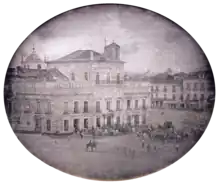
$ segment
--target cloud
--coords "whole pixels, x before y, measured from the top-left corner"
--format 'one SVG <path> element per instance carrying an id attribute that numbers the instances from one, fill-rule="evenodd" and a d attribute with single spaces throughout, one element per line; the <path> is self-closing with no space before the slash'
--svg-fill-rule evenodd
<path id="1" fill-rule="evenodd" d="M 161 16 L 153 12 L 134 7 L 119 5 L 98 5 L 69 11 L 48 21 L 32 33 L 24 42 L 18 50 L 16 54 L 16 59 L 13 59 L 15 65 L 19 63 L 19 55 L 31 53 L 32 45 L 35 44 L 36 50 L 42 59 L 46 54 L 51 60 L 56 59 L 79 49 L 92 49 L 102 53 L 104 49 L 104 40 L 106 37 L 110 44 L 113 40 L 121 46 L 121 59 L 128 63 L 125 64 L 125 68 L 130 71 L 137 71 L 141 72 L 146 68 L 156 72 L 163 71 L 167 68 L 178 68 L 182 71 L 189 71 L 201 66 L 206 62 L 201 55 L 202 51 L 191 37 L 181 28 L 172 22 Z"/>

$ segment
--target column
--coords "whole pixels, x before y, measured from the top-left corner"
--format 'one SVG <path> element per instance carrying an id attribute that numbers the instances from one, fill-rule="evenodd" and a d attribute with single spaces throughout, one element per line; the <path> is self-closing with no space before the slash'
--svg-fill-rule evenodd
<path id="1" fill-rule="evenodd" d="M 131 115 L 131 124 L 134 125 L 135 123 L 134 122 L 135 120 L 135 116 L 133 115 Z"/>
<path id="2" fill-rule="evenodd" d="M 104 117 L 103 116 L 104 115 L 100 116 L 100 122 L 101 128 L 104 124 Z"/>
<path id="3" fill-rule="evenodd" d="M 79 128 L 82 129 L 84 128 L 84 119 L 85 118 L 81 117 L 77 120 L 79 120 Z"/>
<path id="4" fill-rule="evenodd" d="M 140 113 L 139 118 L 139 125 L 140 125 L 144 124 L 142 122 L 142 115 Z"/>
<path id="5" fill-rule="evenodd" d="M 104 119 L 104 124 L 102 124 L 106 126 L 107 124 L 107 116 L 105 116 Z"/>
<path id="6" fill-rule="evenodd" d="M 97 116 L 95 116 L 91 119 L 93 120 L 92 123 L 93 127 L 96 128 L 96 120 Z M 101 117 L 100 120 L 101 122 Z"/>

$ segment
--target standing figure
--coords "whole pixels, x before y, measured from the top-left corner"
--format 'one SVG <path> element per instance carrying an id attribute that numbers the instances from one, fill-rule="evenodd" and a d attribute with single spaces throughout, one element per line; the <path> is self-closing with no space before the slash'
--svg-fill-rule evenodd
<path id="1" fill-rule="evenodd" d="M 150 144 L 147 144 L 147 148 L 146 146 L 147 150 L 148 153 L 150 150 Z"/>
<path id="2" fill-rule="evenodd" d="M 177 143 L 175 146 L 176 152 L 180 151 L 179 150 L 179 145 Z"/>
<path id="3" fill-rule="evenodd" d="M 142 149 L 144 149 L 145 144 L 144 137 L 142 140 Z"/>
<path id="4" fill-rule="evenodd" d="M 81 129 L 80 134 L 81 139 L 83 139 L 83 129 L 82 131 Z"/>
<path id="5" fill-rule="evenodd" d="M 124 155 L 127 156 L 127 148 L 125 146 L 123 150 L 124 150 Z"/>
<path id="6" fill-rule="evenodd" d="M 92 125 L 92 134 L 94 140 L 95 137 L 95 129 Z"/>
<path id="7" fill-rule="evenodd" d="M 136 158 L 135 157 L 135 150 L 133 148 L 132 153 L 132 159 Z"/>

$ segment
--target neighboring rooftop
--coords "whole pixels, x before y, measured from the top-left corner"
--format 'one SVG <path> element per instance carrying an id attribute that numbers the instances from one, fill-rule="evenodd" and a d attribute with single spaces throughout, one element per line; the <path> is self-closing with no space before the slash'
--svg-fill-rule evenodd
<path id="1" fill-rule="evenodd" d="M 27 56 L 24 60 L 23 63 L 42 63 L 43 62 L 40 58 L 36 52 L 35 47 L 33 47 L 32 52 L 32 53 Z"/>
<path id="2" fill-rule="evenodd" d="M 54 68 L 46 70 L 47 69 L 28 69 L 20 67 L 17 68 L 17 73 L 16 77 L 18 78 L 25 79 L 35 79 L 39 80 L 56 81 L 58 79 L 64 80 L 68 80 L 68 77 L 67 77 L 61 73 L 58 69 Z"/>

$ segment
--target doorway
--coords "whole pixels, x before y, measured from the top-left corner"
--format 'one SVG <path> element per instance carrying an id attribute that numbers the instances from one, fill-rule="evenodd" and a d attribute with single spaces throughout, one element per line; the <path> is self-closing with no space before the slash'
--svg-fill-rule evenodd
<path id="1" fill-rule="evenodd" d="M 134 118 L 135 125 L 137 125 L 138 127 L 139 123 L 139 115 L 135 115 Z"/>
<path id="2" fill-rule="evenodd" d="M 35 121 L 35 131 L 37 132 L 41 132 L 41 119 L 40 118 L 36 118 Z"/>
<path id="3" fill-rule="evenodd" d="M 79 129 L 79 119 L 74 119 L 74 129 L 76 133 Z"/>
<path id="4" fill-rule="evenodd" d="M 111 116 L 107 116 L 107 126 L 110 127 L 112 123 L 111 124 L 112 119 Z"/>

